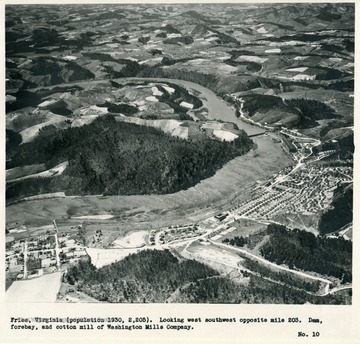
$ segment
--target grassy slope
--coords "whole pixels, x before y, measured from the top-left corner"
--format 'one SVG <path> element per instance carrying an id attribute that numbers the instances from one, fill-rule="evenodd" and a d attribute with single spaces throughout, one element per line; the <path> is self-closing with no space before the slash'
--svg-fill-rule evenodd
<path id="1" fill-rule="evenodd" d="M 115 196 L 106 198 L 86 196 L 81 198 L 68 198 L 27 201 L 7 206 L 7 221 L 25 220 L 31 223 L 41 223 L 50 218 L 66 218 L 71 214 L 72 216 L 79 215 L 97 214 L 103 212 L 109 212 L 121 217 L 121 222 L 124 227 L 144 226 L 151 227 L 155 224 L 177 221 L 184 223 L 185 219 L 200 218 L 217 211 L 223 207 L 228 207 L 229 202 L 235 199 L 244 199 L 256 180 L 269 177 L 279 169 L 292 163 L 279 144 L 270 144 L 267 137 L 254 138 L 254 142 L 258 144 L 258 156 L 254 157 L 251 152 L 229 162 L 213 176 L 190 188 L 173 194 L 163 195 Z M 143 211 L 134 218 L 127 213 L 132 210 L 141 209 L 145 206 L 147 211 Z"/>

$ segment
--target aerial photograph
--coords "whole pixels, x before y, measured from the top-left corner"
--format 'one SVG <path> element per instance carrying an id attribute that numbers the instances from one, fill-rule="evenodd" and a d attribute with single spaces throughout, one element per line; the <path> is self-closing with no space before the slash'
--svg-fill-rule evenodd
<path id="1" fill-rule="evenodd" d="M 354 110 L 355 3 L 141 3 L 129 4 L 9 4 L 5 6 L 6 165 L 5 296 L 8 303 L 127 303 L 352 305 Z"/>

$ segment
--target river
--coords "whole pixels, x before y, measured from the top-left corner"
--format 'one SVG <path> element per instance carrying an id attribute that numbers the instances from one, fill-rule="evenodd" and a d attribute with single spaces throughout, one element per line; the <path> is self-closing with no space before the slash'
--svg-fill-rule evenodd
<path id="1" fill-rule="evenodd" d="M 189 90 L 193 90 L 200 94 L 197 96 L 202 100 L 204 107 L 208 109 L 208 118 L 211 120 L 220 120 L 226 122 L 231 122 L 235 124 L 249 135 L 255 135 L 264 132 L 264 129 L 258 127 L 245 122 L 239 118 L 236 117 L 234 109 L 228 105 L 225 101 L 219 98 L 214 92 L 207 88 L 193 82 L 178 79 L 160 78 L 150 78 L 129 77 L 125 78 L 113 79 L 117 84 L 125 84 L 132 81 L 139 81 L 171 83 L 179 85 Z M 109 79 L 100 79 L 96 80 L 77 81 L 54 85 L 29 89 L 29 91 L 36 91 L 40 89 L 52 89 L 58 87 L 69 87 L 78 85 L 79 86 L 89 84 L 100 84 L 104 82 L 109 82 Z"/>
<path id="2" fill-rule="evenodd" d="M 108 197 L 86 196 L 40 199 L 16 203 L 7 207 L 6 216 L 7 222 L 26 221 L 33 224 L 42 223 L 54 218 L 65 221 L 69 221 L 69 216 L 82 216 L 108 214 L 121 217 L 114 220 L 124 228 L 141 229 L 165 226 L 201 220 L 223 209 L 228 209 L 233 202 L 239 202 L 245 198 L 257 180 L 267 178 L 292 162 L 283 151 L 280 144 L 276 144 L 267 136 L 261 136 L 253 139 L 258 145 L 258 153 L 256 157 L 250 153 L 236 158 L 229 162 L 213 176 L 202 181 L 193 187 L 173 194 L 159 195 L 147 195 L 113 196 Z M 139 78 L 128 78 L 124 79 L 117 79 L 116 82 L 123 83 L 138 80 L 158 82 L 167 82 L 180 85 L 188 89 L 197 91 L 203 99 L 204 105 L 209 111 L 209 118 L 231 122 L 236 124 L 250 135 L 259 132 L 259 128 L 243 122 L 235 116 L 234 110 L 223 101 L 213 92 L 204 87 L 191 82 L 173 79 Z M 85 82 L 75 82 L 67 85 L 78 85 L 85 84 Z M 95 83 L 101 83 L 109 80 L 96 80 Z M 131 214 L 135 211 L 136 217 Z"/>
<path id="3" fill-rule="evenodd" d="M 231 122 L 237 125 L 239 129 L 243 129 L 249 135 L 259 134 L 265 131 L 262 129 L 247 123 L 236 117 L 234 109 L 229 106 L 226 102 L 218 97 L 214 92 L 207 88 L 195 83 L 188 81 L 176 79 L 160 78 L 144 78 L 130 77 L 126 78 L 115 79 L 114 81 L 120 84 L 126 83 L 130 81 L 141 81 L 158 82 L 171 83 L 179 85 L 184 87 L 189 90 L 195 90 L 200 94 L 199 97 L 202 100 L 204 107 L 208 109 L 208 118 L 215 120 L 221 120 L 227 122 Z"/>

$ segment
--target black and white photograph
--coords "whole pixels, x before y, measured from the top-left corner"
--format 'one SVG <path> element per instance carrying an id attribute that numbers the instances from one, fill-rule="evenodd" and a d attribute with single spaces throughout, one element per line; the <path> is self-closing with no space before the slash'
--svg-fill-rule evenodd
<path id="1" fill-rule="evenodd" d="M 149 3 L 137 1 L 132 3 L 11 3 L 4 5 L 5 26 L 4 59 L 5 94 L 4 147 L 5 241 L 4 258 L 5 301 L 8 306 L 23 304 L 30 308 L 40 304 L 74 307 L 111 304 L 144 305 L 231 305 L 239 310 L 246 305 L 331 306 L 352 308 L 353 302 L 353 229 L 355 31 L 355 2 L 267 2 Z M 128 319 L 105 325 L 110 329 L 126 329 L 138 321 L 143 329 L 158 330 L 175 326 L 190 330 L 176 315 L 159 319 Z M 11 319 L 11 330 L 16 329 L 23 320 Z M 234 320 L 213 317 L 209 322 L 230 322 Z M 302 322 L 295 317 L 284 322 Z M 322 323 L 310 317 L 308 323 Z M 235 319 L 245 324 L 250 319 Z"/>

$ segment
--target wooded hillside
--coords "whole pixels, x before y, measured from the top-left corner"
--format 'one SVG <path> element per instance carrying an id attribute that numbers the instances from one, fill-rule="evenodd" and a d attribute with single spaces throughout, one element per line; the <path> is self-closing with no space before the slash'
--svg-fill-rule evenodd
<path id="1" fill-rule="evenodd" d="M 252 142 L 244 132 L 238 138 L 231 142 L 224 142 L 214 139 L 206 138 L 192 141 L 170 136 L 155 128 L 140 126 L 131 123 L 117 122 L 113 116 L 106 116 L 97 119 L 91 124 L 59 131 L 54 134 L 38 136 L 33 142 L 22 144 L 13 150 L 7 168 L 40 163 L 45 163 L 47 168 L 51 168 L 65 161 L 69 161 L 69 165 L 62 175 L 50 178 L 33 178 L 10 184 L 7 190 L 7 198 L 17 197 L 40 193 L 64 191 L 68 194 L 84 195 L 89 194 L 119 195 L 146 194 L 154 193 L 159 194 L 171 193 L 188 188 L 211 176 L 226 163 L 232 159 L 247 152 L 252 147 Z"/>

